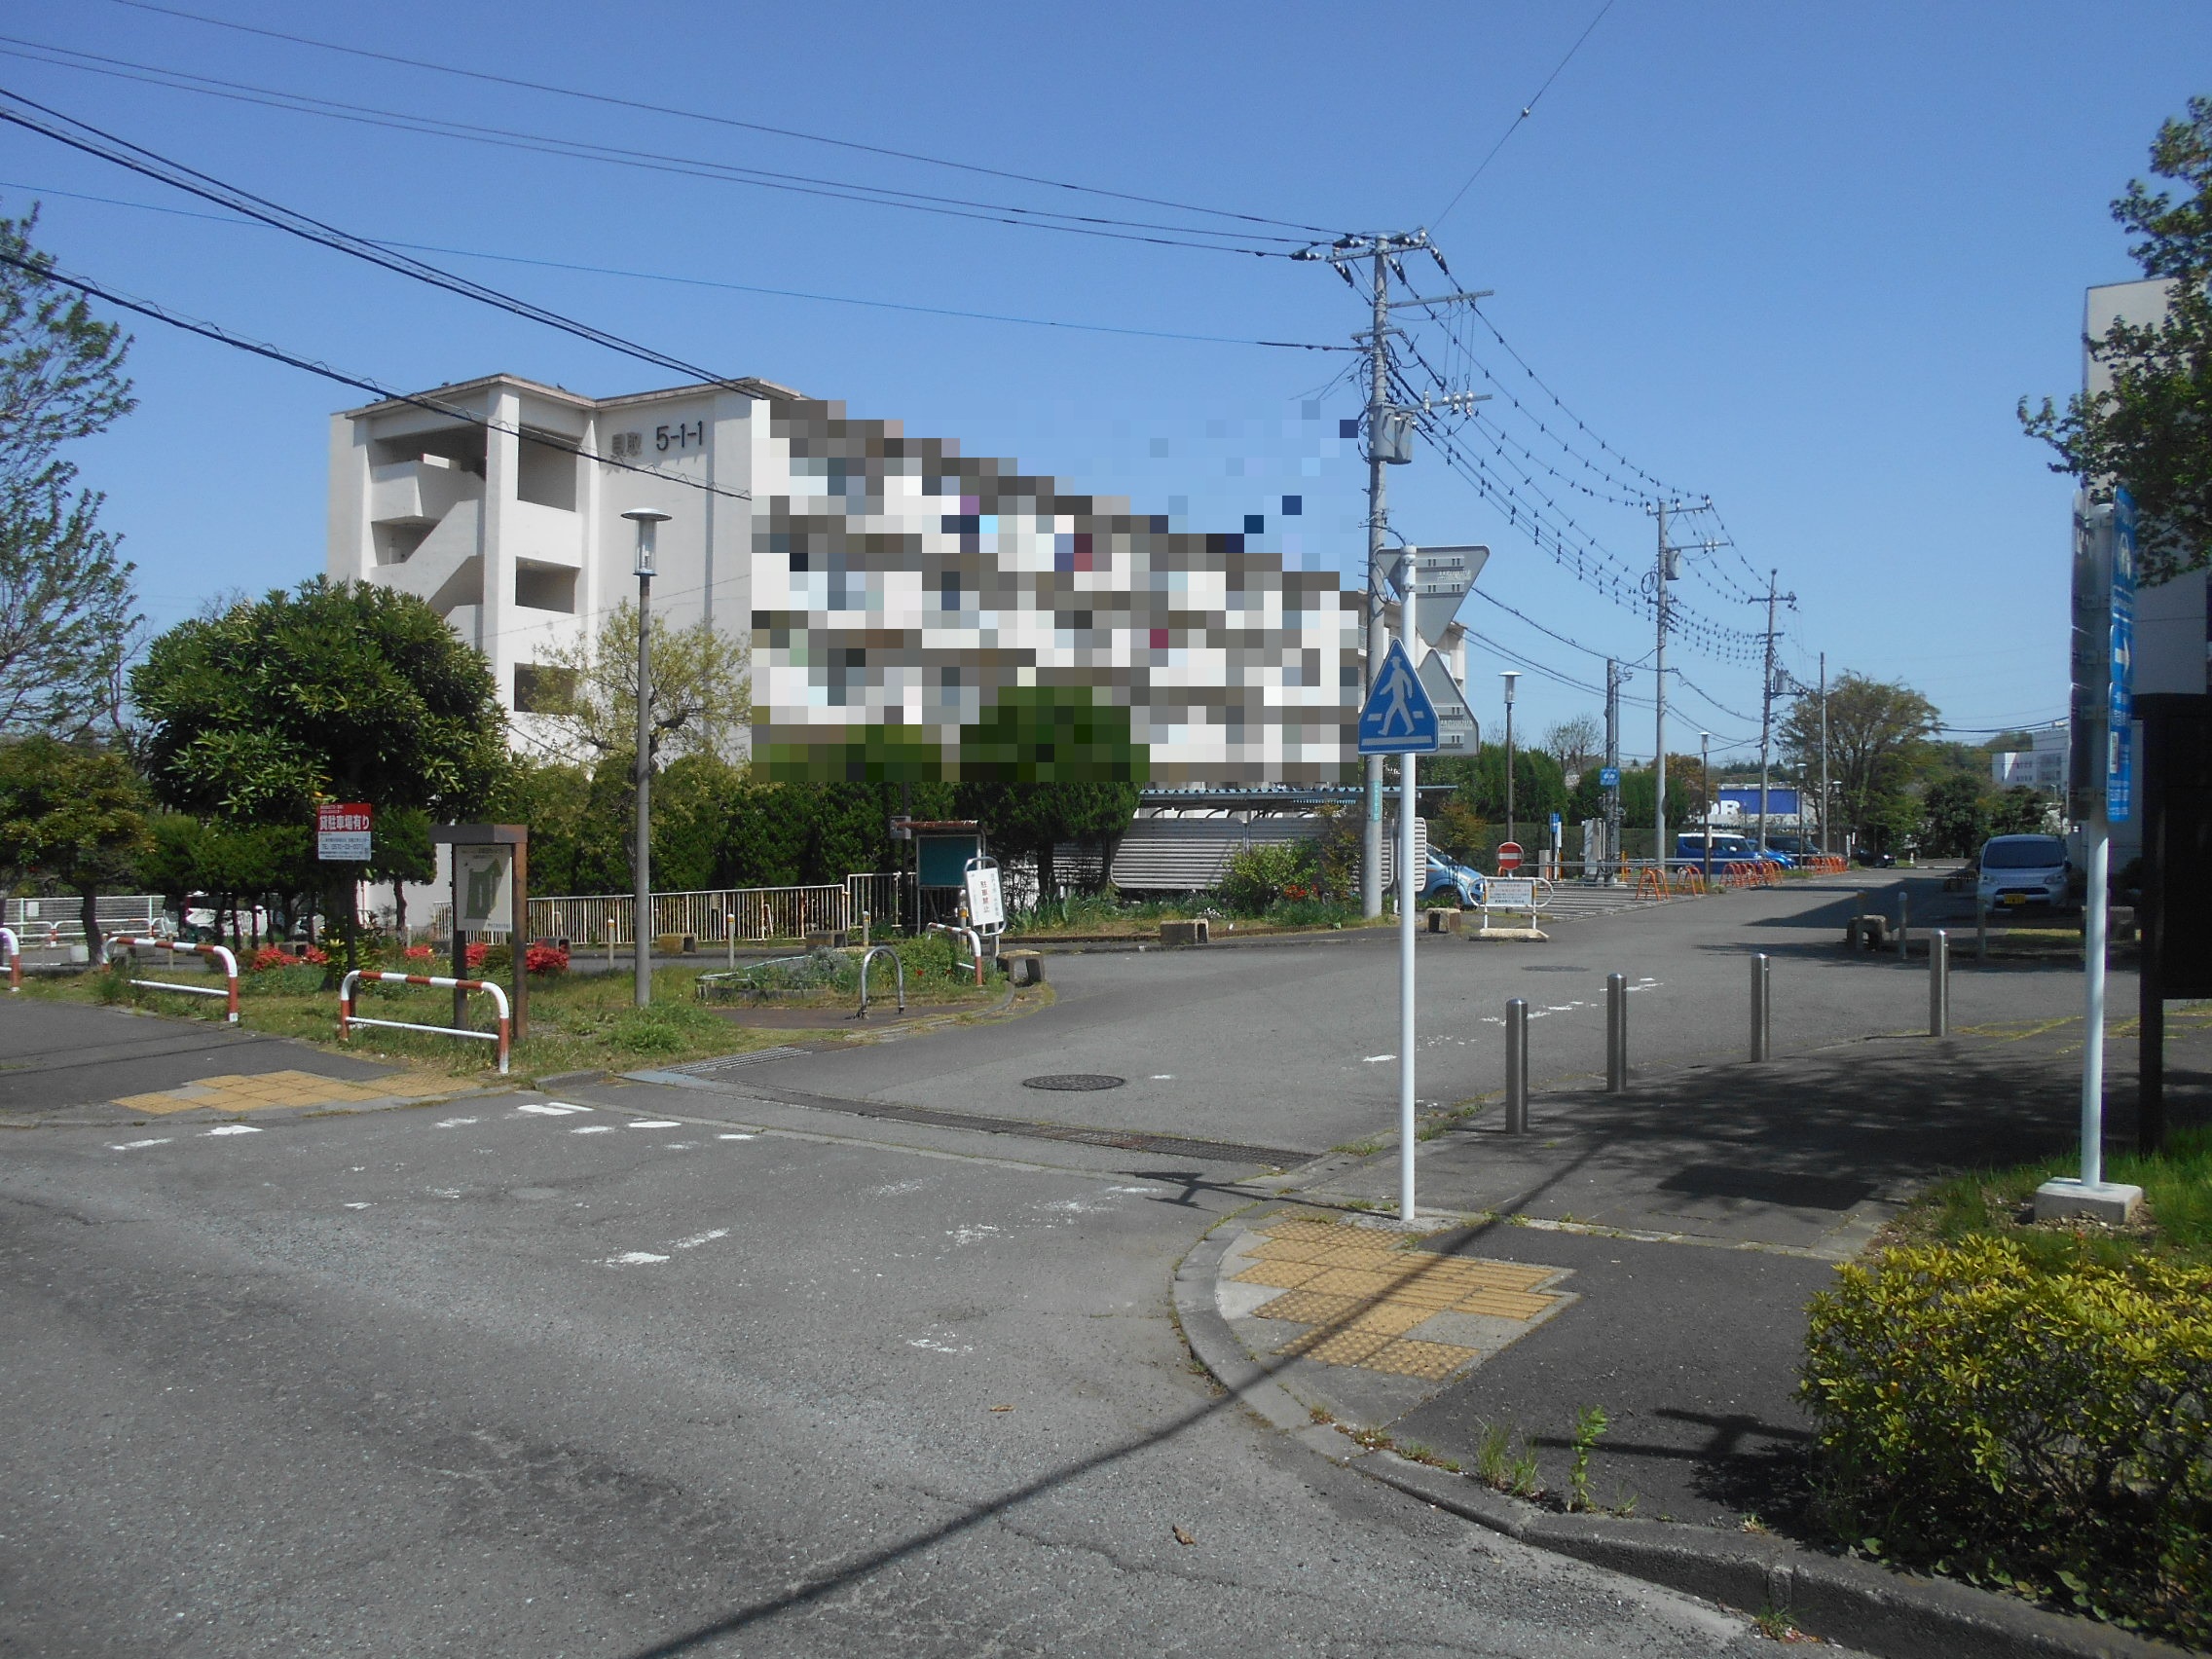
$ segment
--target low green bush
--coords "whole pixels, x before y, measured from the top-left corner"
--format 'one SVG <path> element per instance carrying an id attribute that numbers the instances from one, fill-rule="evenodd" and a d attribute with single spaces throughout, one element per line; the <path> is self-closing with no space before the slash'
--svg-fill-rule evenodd
<path id="1" fill-rule="evenodd" d="M 2060 1263 L 2019 1240 L 1973 1236 L 1953 1244 L 1894 1249 L 1870 1264 L 1841 1269 L 1835 1288 L 1814 1298 L 1800 1393 L 1817 1425 L 1814 1517 L 1843 1542 L 1898 1562 L 2034 1595 L 2097 1617 L 2203 1644 L 2212 1641 L 2212 1269 L 2141 1257 L 2115 1262 L 2082 1250 Z"/>

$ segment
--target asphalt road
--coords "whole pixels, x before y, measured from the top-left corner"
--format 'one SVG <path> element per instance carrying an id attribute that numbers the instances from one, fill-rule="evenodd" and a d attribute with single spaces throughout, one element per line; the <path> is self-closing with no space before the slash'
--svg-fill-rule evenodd
<path id="1" fill-rule="evenodd" d="M 1197 1235 L 1241 1198 L 1214 1168 L 1165 1168 L 1101 1149 L 1045 1145 L 900 1124 L 846 1140 L 741 1122 L 728 1096 L 632 1086 L 567 1097 L 504 1096 L 456 1106 L 215 1124 L 199 1114 L 143 1124 L 15 1130 L 0 1176 L 0 1385 L 12 1419 L 0 1464 L 0 1652 L 48 1655 L 485 1655 L 1219 1653 L 1257 1644 L 1281 1653 L 1707 1655 L 1755 1649 L 1745 1620 L 1510 1543 L 1318 1461 L 1262 1429 L 1192 1373 L 1168 1314 L 1168 1273 Z"/>
<path id="2" fill-rule="evenodd" d="M 754 1086 L 1009 1117 L 1054 1116 L 1149 1131 L 1317 1152 L 1396 1129 L 1397 941 L 1394 931 L 1359 931 L 1310 945 L 1063 955 L 1048 959 L 1057 1005 L 1026 1019 L 749 1067 Z M 1620 971 L 1630 985 L 1632 1067 L 1648 1070 L 1743 1055 L 1749 1027 L 1749 956 L 1771 954 L 1776 1053 L 1789 1053 L 1876 1032 L 1926 1029 L 1928 981 L 1923 962 L 1842 954 L 1838 940 L 1859 890 L 1893 914 L 1897 891 L 1910 891 L 1916 915 L 1936 915 L 1940 878 L 1910 875 L 1757 891 L 1551 925 L 1548 943 L 1477 942 L 1450 936 L 1418 936 L 1419 1096 L 1447 1105 L 1501 1088 L 1503 1005 L 1515 996 L 1531 1004 L 1531 1076 L 1538 1088 L 1603 1077 L 1604 976 Z M 2077 966 L 1956 962 L 1951 1016 L 1958 1027 L 2080 1013 L 2082 979 Z M 1127 1080 L 1108 1094 L 1048 1095 L 1022 1086 L 1024 1078 L 1052 1073 L 1097 1073 Z M 2132 1005 L 2133 975 L 2113 974 L 2113 1007 Z"/>

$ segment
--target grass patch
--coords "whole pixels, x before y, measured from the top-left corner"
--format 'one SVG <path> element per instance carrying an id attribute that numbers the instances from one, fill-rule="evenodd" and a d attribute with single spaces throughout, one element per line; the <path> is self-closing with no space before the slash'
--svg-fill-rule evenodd
<path id="1" fill-rule="evenodd" d="M 2166 1152 L 2154 1157 L 2126 1154 L 2106 1159 L 2106 1179 L 2142 1187 L 2146 1199 L 2137 1225 L 2121 1230 L 2076 1223 L 2036 1224 L 2030 1219 L 2035 1189 L 2047 1179 L 2079 1173 L 2078 1159 L 2070 1154 L 2001 1169 L 1977 1171 L 1943 1181 L 1926 1193 L 1886 1230 L 1883 1244 L 1955 1243 L 1989 1235 L 2016 1240 L 2052 1271 L 2079 1260 L 2084 1250 L 2095 1260 L 2110 1266 L 2143 1254 L 2212 1267 L 2212 1124 L 2173 1132 Z"/>
<path id="2" fill-rule="evenodd" d="M 519 1077 L 652 1062 L 664 1065 L 851 1032 L 838 1013 L 826 1008 L 821 1030 L 750 1029 L 698 1004 L 693 984 L 706 966 L 655 970 L 651 1007 L 634 1007 L 634 981 L 628 974 L 550 977 L 531 984 L 528 1035 L 514 1046 L 512 1072 Z M 314 982 L 263 984 L 267 974 L 241 981 L 240 1025 L 257 1032 L 308 1041 L 365 1058 L 390 1060 L 474 1079 L 496 1072 L 495 1046 L 412 1032 L 361 1029 L 341 1049 L 336 1042 L 337 992 Z M 26 977 L 23 997 L 75 1003 L 129 1005 L 175 1016 L 220 1022 L 223 1000 L 170 995 L 125 985 L 121 976 L 89 971 L 71 977 Z M 363 985 L 357 1011 L 365 1016 L 445 1025 L 453 1021 L 451 991 L 393 985 Z M 220 986 L 220 977 L 140 964 L 133 977 L 200 987 Z M 480 1031 L 494 1028 L 488 996 L 469 996 L 469 1024 Z M 277 970 L 281 974 L 307 977 L 302 970 Z"/>

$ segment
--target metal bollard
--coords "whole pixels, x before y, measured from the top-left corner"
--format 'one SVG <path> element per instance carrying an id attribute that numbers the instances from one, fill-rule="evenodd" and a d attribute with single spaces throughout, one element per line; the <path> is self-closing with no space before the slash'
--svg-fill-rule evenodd
<path id="1" fill-rule="evenodd" d="M 1907 895 L 1900 893 L 1899 899 L 1898 960 L 1900 967 L 1907 965 L 1907 940 L 1909 929 L 1909 900 Z"/>
<path id="2" fill-rule="evenodd" d="M 1529 1005 L 1524 999 L 1514 998 L 1506 1003 L 1506 1052 L 1505 1133 L 1519 1135 L 1528 1133 L 1528 1053 Z"/>
<path id="3" fill-rule="evenodd" d="M 1627 1013 L 1625 977 L 1617 972 L 1606 977 L 1606 1091 L 1624 1092 L 1627 1080 Z"/>
<path id="4" fill-rule="evenodd" d="M 1929 977 L 1929 1034 L 1933 1039 L 1947 1036 L 1949 1017 L 1949 959 L 1947 931 L 1935 930 L 1930 940 Z"/>
<path id="5" fill-rule="evenodd" d="M 1755 953 L 1751 959 L 1751 979 L 1750 1059 L 1755 1063 L 1769 1059 L 1771 1049 L 1771 959 L 1767 953 Z"/>
<path id="6" fill-rule="evenodd" d="M 1988 954 L 1988 913 L 1987 906 L 1977 894 L 1976 908 L 1976 962 L 1986 962 Z"/>

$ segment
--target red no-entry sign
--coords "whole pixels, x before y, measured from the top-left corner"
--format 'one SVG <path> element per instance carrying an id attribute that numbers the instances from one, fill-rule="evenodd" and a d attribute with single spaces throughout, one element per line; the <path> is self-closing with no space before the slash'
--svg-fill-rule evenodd
<path id="1" fill-rule="evenodd" d="M 1519 869 L 1523 861 L 1523 848 L 1518 842 L 1506 841 L 1499 844 L 1496 854 L 1496 870 L 1501 873 Z"/>

